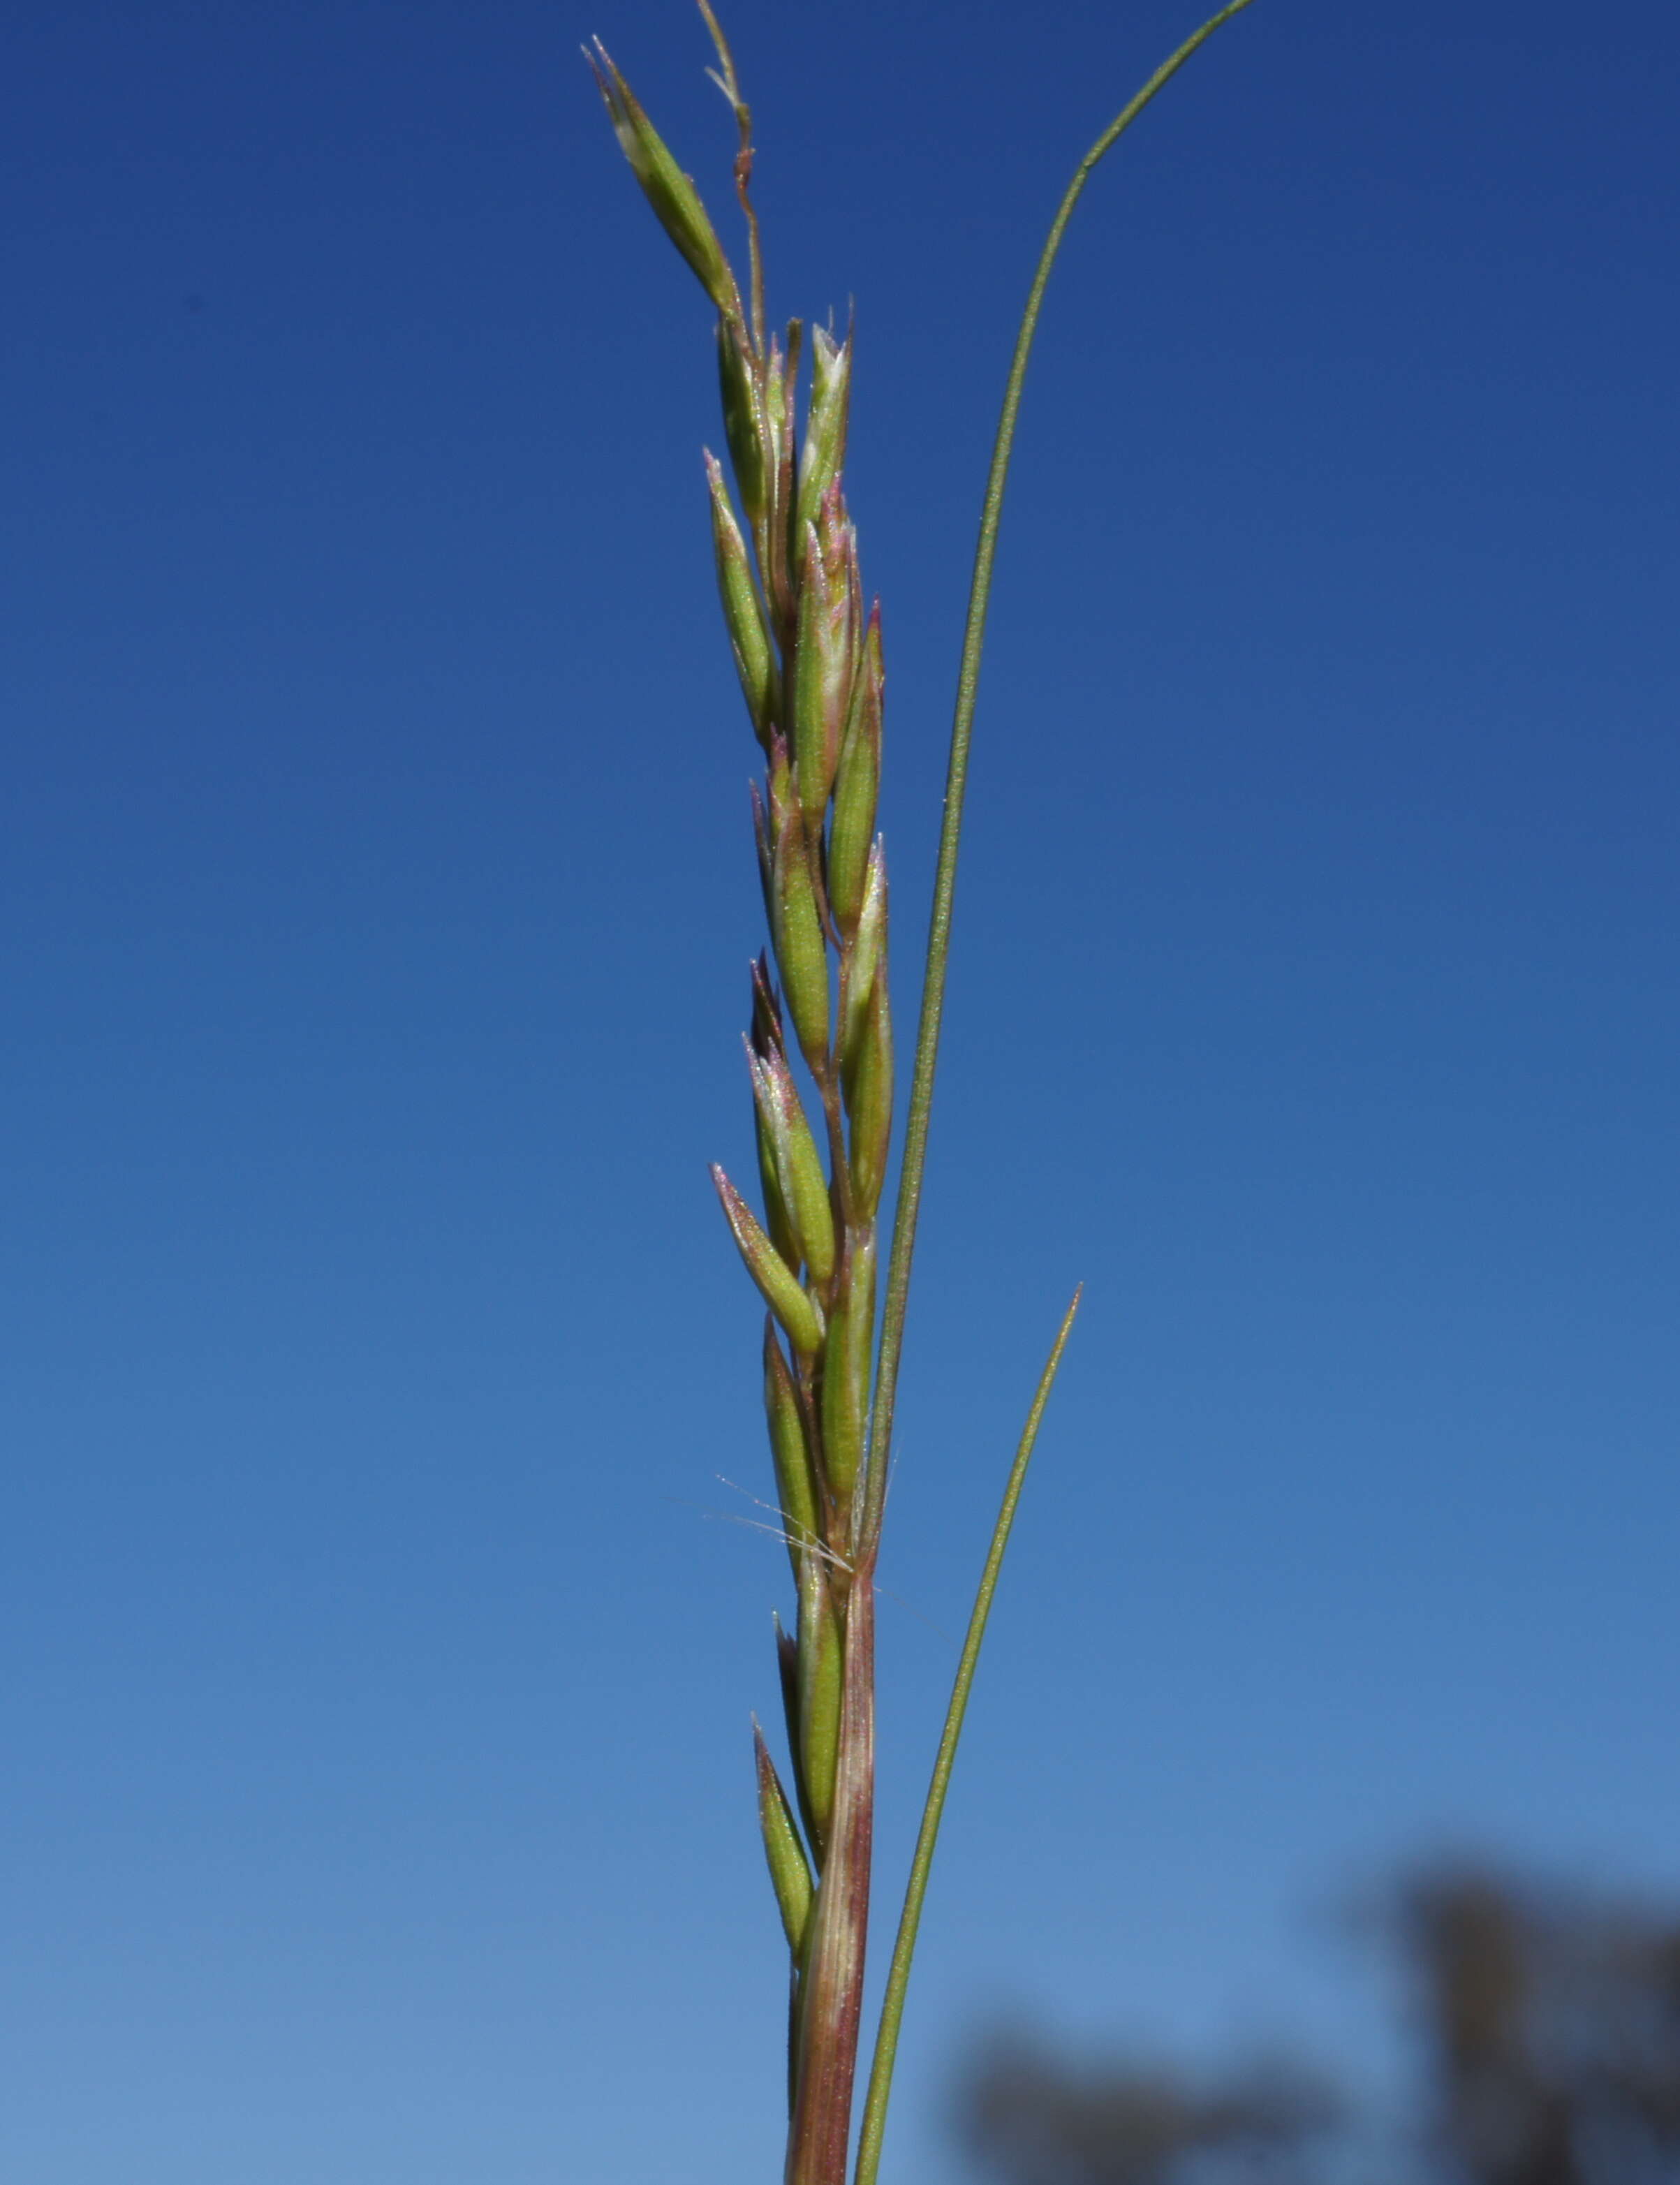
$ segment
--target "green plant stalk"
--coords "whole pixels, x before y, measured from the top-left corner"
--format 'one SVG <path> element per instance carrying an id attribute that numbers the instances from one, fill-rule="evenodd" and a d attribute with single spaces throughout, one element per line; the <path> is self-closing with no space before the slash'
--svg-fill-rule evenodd
<path id="1" fill-rule="evenodd" d="M 924 1176 L 934 1081 L 941 1026 L 956 879 L 972 733 L 998 534 L 1023 387 L 1045 292 L 1068 224 L 1092 171 L 1113 145 L 1196 51 L 1252 0 L 1231 0 L 1164 61 L 1086 154 L 1064 193 L 1043 248 L 1019 328 L 982 506 L 958 679 L 916 1048 L 888 1274 L 866 1485 L 865 1526 L 878 1528 L 884 1504 L 898 1378 Z"/>
<path id="2" fill-rule="evenodd" d="M 1005 391 L 982 507 L 958 679 L 905 1145 L 897 1197 L 864 1485 L 863 1537 L 876 1540 L 884 1509 L 896 1390 L 922 1190 L 949 954 L 951 926 L 972 734 L 997 540 L 1023 388 L 1045 293 L 1069 221 L 1092 171 L 1147 106 L 1207 40 L 1251 3 L 1231 0 L 1169 56 L 1093 144 L 1076 169 L 1051 224 L 1023 312 Z M 924 1813 L 879 2020 L 856 2161 L 854 2185 L 875 2185 L 909 1974 L 948 1783 L 998 1573 L 1042 1413 L 1079 1302 L 1077 1291 L 1041 1383 L 1010 1478 L 980 1586 Z"/>
<path id="3" fill-rule="evenodd" d="M 794 2090 L 785 2173 L 786 2185 L 823 2185 L 845 2179 L 851 2131 L 867 1936 L 873 1810 L 873 1559 L 854 1572 L 846 1625 L 841 1726 L 834 1809 L 801 1970 L 801 1993 L 796 2022 Z"/>
<path id="4" fill-rule="evenodd" d="M 855 2185 L 873 2185 L 877 2172 L 905 2000 L 924 1897 L 951 1776 L 996 1587 L 1041 1423 L 1080 1305 L 1082 1285 L 1069 1303 L 1041 1378 L 1011 1468 L 970 1618 L 925 1801 L 882 2007 L 858 2143 Z"/>

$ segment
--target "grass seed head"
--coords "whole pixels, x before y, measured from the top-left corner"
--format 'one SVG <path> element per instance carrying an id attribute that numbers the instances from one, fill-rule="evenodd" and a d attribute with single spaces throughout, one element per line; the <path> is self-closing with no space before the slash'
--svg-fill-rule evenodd
<path id="1" fill-rule="evenodd" d="M 840 1047 L 843 1070 L 855 1059 L 866 1033 L 868 1006 L 876 979 L 885 961 L 887 929 L 887 891 L 884 844 L 879 838 L 870 851 L 866 868 L 862 900 L 845 966 L 841 991 Z"/>
<path id="2" fill-rule="evenodd" d="M 721 467 L 708 450 L 705 457 L 711 503 L 713 544 L 719 593 L 734 659 L 755 732 L 767 754 L 771 733 L 780 707 L 780 685 L 769 628 L 745 543 L 732 509 Z"/>
<path id="3" fill-rule="evenodd" d="M 748 1056 L 757 1114 L 773 1148 L 781 1199 L 790 1218 L 797 1249 L 816 1285 L 826 1288 L 835 1268 L 836 1241 L 833 1213 L 821 1159 L 784 1057 L 777 1052 L 761 1058 L 752 1053 L 749 1042 Z"/>
<path id="4" fill-rule="evenodd" d="M 779 816 L 774 812 L 773 784 L 772 919 L 777 959 L 787 1003 L 802 1053 L 815 1076 L 821 1079 L 828 1065 L 831 1003 L 829 956 L 815 891 L 809 844 L 798 806 L 790 796 Z"/>
<path id="5" fill-rule="evenodd" d="M 741 319 L 741 301 L 732 271 L 692 181 L 678 166 L 599 39 L 594 40 L 594 51 L 584 48 L 619 144 L 663 229 L 695 272 L 721 314 Z"/>
<path id="6" fill-rule="evenodd" d="M 772 1881 L 790 1948 L 796 1961 L 800 1955 L 815 1892 L 811 1870 L 790 1803 L 756 1720 L 754 1734 L 761 1825 Z"/>
<path id="7" fill-rule="evenodd" d="M 880 777 L 884 674 L 882 665 L 879 608 L 877 601 L 868 618 L 835 778 L 828 862 L 829 900 L 837 929 L 844 941 L 851 942 L 862 910 L 872 835 L 874 830 Z"/>
<path id="8" fill-rule="evenodd" d="M 807 1556 L 801 1577 L 798 1630 L 799 1765 L 815 1850 L 821 1862 L 833 1815 L 838 1763 L 843 1692 L 844 1637 L 828 1575 L 819 1557 Z"/>
<path id="9" fill-rule="evenodd" d="M 823 1339 L 823 1316 L 817 1300 L 800 1285 L 794 1272 L 775 1248 L 721 1167 L 714 1164 L 711 1171 L 730 1229 L 746 1266 L 766 1302 L 786 1333 L 796 1353 L 809 1359 L 819 1354 Z"/>
<path id="10" fill-rule="evenodd" d="M 824 327 L 814 327 L 812 336 L 812 381 L 805 437 L 799 462 L 795 521 L 800 524 L 814 521 L 823 497 L 838 479 L 844 465 L 849 410 L 852 344 L 851 332 L 839 344 Z"/>
<path id="11" fill-rule="evenodd" d="M 884 1184 L 891 1133 L 894 1071 L 892 1034 L 885 971 L 879 970 L 872 986 L 867 1020 L 846 1076 L 851 1124 L 849 1164 L 853 1204 L 858 1220 L 873 1218 Z"/>
<path id="12" fill-rule="evenodd" d="M 873 1233 L 862 1232 L 849 1239 L 829 1316 L 823 1355 L 821 1402 L 823 1461 L 829 1490 L 842 1502 L 849 1500 L 856 1484 L 867 1435 L 874 1309 L 876 1254 Z"/>
<path id="13" fill-rule="evenodd" d="M 793 1375 L 776 1334 L 773 1321 L 767 1316 L 764 1346 L 764 1400 L 779 1502 L 796 1584 L 799 1578 L 801 1558 L 819 1538 L 817 1492 L 807 1440 Z"/>
<path id="14" fill-rule="evenodd" d="M 737 489 L 748 523 L 756 532 L 764 524 L 767 505 L 767 481 L 774 466 L 766 452 L 766 422 L 762 411 L 757 374 L 746 331 L 737 318 L 720 316 L 717 333 L 721 400 L 726 439 Z"/>

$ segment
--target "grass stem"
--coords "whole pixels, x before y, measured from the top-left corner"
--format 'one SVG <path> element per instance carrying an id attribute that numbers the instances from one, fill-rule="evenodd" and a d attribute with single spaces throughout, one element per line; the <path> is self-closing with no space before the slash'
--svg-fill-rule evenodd
<path id="1" fill-rule="evenodd" d="M 889 1268 L 859 1536 L 873 1549 L 882 1517 L 945 996 L 957 870 L 974 719 L 999 529 L 1023 388 L 1044 296 L 1069 222 L 1092 171 L 1158 93 L 1208 39 L 1251 3 L 1230 0 L 1167 59 L 1096 141 L 1075 170 L 1048 231 L 1019 327 L 982 506 L 954 711 L 918 1029 Z M 1041 1380 L 1007 1488 L 978 1593 L 924 1813 L 880 2019 L 856 2159 L 855 2185 L 875 2185 L 905 1998 L 925 1889 L 954 1757 L 993 1591 L 1038 1426 L 1079 1302 L 1076 1292 Z"/>
<path id="2" fill-rule="evenodd" d="M 1023 386 L 1044 295 L 1069 221 L 1093 170 L 1164 86 L 1217 30 L 1250 4 L 1250 0 L 1231 0 L 1164 61 L 1087 152 L 1065 192 L 1043 247 L 1018 332 L 982 506 L 957 685 L 918 1036 L 885 1295 L 878 1378 L 870 1440 L 863 1531 L 866 1539 L 878 1530 L 884 1504 L 898 1377 L 925 1164 L 927 1138 L 942 1017 L 956 877 L 972 731 L 998 534 Z"/>
<path id="3" fill-rule="evenodd" d="M 907 1989 L 925 1893 L 954 1761 L 998 1578 L 1041 1420 L 1080 1301 L 1082 1284 L 1069 1305 L 1040 1380 L 1009 1474 L 969 1620 L 924 1805 L 884 1998 L 862 2124 L 855 2171 L 856 2185 L 874 2185 Z"/>

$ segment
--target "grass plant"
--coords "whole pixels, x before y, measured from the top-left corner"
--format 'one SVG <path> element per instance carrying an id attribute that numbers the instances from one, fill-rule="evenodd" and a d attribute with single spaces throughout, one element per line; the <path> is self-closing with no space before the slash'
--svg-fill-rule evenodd
<path id="1" fill-rule="evenodd" d="M 746 1049 L 756 1142 L 760 1212 L 719 1167 L 712 1172 L 727 1226 L 764 1303 L 763 1392 L 774 1477 L 797 1602 L 792 1631 L 775 1627 L 786 1741 L 785 1774 L 754 1724 L 759 1823 L 790 1955 L 787 2185 L 846 2185 L 852 2137 L 871 1877 L 874 1780 L 874 1580 L 943 1006 L 969 751 L 997 534 L 1022 388 L 1046 287 L 1073 209 L 1095 166 L 1190 55 L 1250 0 L 1231 0 L 1161 65 L 1080 161 L 1051 226 L 1022 317 L 985 489 L 959 675 L 919 1020 L 885 1282 L 881 1284 L 879 1221 L 895 1109 L 885 849 L 875 830 L 885 689 L 879 606 L 867 601 L 844 483 L 853 342 L 819 326 L 769 329 L 759 226 L 752 200 L 752 124 L 728 42 L 707 0 L 698 0 L 738 132 L 733 178 L 747 239 L 745 282 L 728 258 L 700 199 L 599 40 L 589 57 L 619 143 L 653 210 L 714 308 L 727 475 L 710 451 L 705 457 L 719 597 L 741 693 L 765 768 L 751 809 L 770 944 L 753 967 Z M 961 1729 L 1002 1561 L 1041 1419 L 1080 1301 L 1077 1291 L 1060 1325 L 1019 1445 L 979 1587 L 928 1793 L 882 2005 L 855 2154 L 854 2185 L 874 2185 L 920 1913 Z"/>

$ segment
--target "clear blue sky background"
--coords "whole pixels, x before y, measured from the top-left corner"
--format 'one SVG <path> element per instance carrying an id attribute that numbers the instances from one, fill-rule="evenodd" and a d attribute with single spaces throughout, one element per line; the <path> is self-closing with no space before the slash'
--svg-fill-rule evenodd
<path id="1" fill-rule="evenodd" d="M 758 1312 L 717 1219 L 705 1164 L 748 1165 L 739 1033 L 759 930 L 744 785 L 754 755 L 716 629 L 698 448 L 715 434 L 708 317 L 617 159 L 576 45 L 600 31 L 722 218 L 728 120 L 680 0 L 61 0 L 7 11 L 0 192 L 4 231 L 3 1955 L 0 2171 L 19 2185 L 738 2185 L 777 2175 L 782 1970 L 755 1836 L 746 1718 L 774 1708 L 767 1612 L 787 1591 L 775 1545 L 740 1526 L 767 1474 L 755 1408 Z M 883 1902 L 890 1912 L 990 1512 L 1044 1345 L 1074 1280 L 1089 1284 L 992 1635 L 926 1930 L 889 2174 L 921 2185 L 956 2177 L 945 2131 L 950 2074 L 977 2026 L 1017 2009 L 1087 2048 L 1122 2041 L 1203 2058 L 1295 2041 L 1378 2086 L 1400 2083 L 1381 1988 L 1317 1916 L 1398 1858 L 1444 1843 L 1653 1891 L 1680 1890 L 1676 1092 L 1677 21 L 1669 6 L 1264 0 L 1229 29 L 1092 186 L 1057 277 L 1029 394 L 983 706 L 883 1604 Z M 728 20 L 758 115 L 773 301 L 859 313 L 851 486 L 891 676 L 885 824 L 896 875 L 900 1018 L 911 1017 L 971 528 L 1014 314 L 1070 163 L 1195 16 L 1168 0 L 732 0 Z"/>

